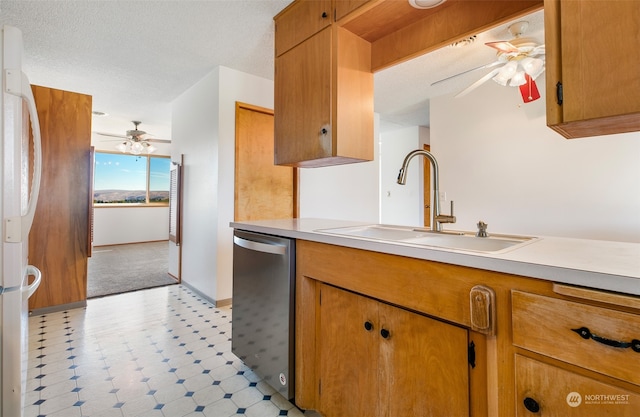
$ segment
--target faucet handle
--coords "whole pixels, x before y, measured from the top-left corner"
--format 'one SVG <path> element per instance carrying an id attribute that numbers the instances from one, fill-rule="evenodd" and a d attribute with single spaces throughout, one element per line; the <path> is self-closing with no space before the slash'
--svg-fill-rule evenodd
<path id="1" fill-rule="evenodd" d="M 484 222 L 481 220 L 477 223 L 478 231 L 476 234 L 477 237 L 487 237 L 489 236 L 486 230 L 488 225 Z"/>
<path id="2" fill-rule="evenodd" d="M 452 199 L 450 203 L 451 209 L 451 213 L 448 215 L 441 214 L 435 217 L 435 220 L 439 223 L 454 223 L 456 222 L 456 218 L 454 215 L 454 203 Z"/>

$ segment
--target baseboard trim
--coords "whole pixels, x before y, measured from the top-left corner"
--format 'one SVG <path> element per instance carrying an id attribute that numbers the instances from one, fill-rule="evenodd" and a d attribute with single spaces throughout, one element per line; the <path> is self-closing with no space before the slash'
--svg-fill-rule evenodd
<path id="1" fill-rule="evenodd" d="M 227 306 L 232 304 L 232 300 L 231 298 L 219 300 L 215 300 L 209 296 L 203 293 L 191 285 L 183 281 L 179 284 L 186 287 L 190 290 L 194 292 L 200 297 L 206 300 L 212 304 L 216 307 L 222 307 Z"/>
<path id="2" fill-rule="evenodd" d="M 29 315 L 32 316 L 37 316 L 54 313 L 67 310 L 79 308 L 85 308 L 87 305 L 87 300 L 77 302 L 64 304 L 54 306 L 46 307 L 30 310 Z"/>

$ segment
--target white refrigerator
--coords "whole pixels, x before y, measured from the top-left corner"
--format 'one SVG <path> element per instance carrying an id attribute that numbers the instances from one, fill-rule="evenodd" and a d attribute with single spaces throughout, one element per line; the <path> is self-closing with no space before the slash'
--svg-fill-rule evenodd
<path id="1" fill-rule="evenodd" d="M 2 221 L 2 233 L 0 265 L 1 272 L 0 283 L 0 417 L 15 417 L 23 415 L 28 349 L 28 298 L 37 288 L 41 279 L 40 270 L 28 264 L 28 237 L 33 219 L 39 191 L 42 162 L 39 123 L 30 83 L 22 71 L 22 60 L 23 48 L 21 31 L 13 27 L 3 26 L 0 34 L 2 97 L 0 104 L 0 210 Z M 33 159 L 31 162 L 29 130 L 23 126 L 30 118 L 33 135 Z"/>

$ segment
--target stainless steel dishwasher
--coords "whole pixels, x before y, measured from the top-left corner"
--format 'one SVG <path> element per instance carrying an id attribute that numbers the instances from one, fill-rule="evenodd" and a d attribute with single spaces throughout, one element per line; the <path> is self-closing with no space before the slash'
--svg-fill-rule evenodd
<path id="1" fill-rule="evenodd" d="M 286 398 L 294 399 L 294 324 L 295 312 L 294 308 L 295 286 L 295 240 L 286 238 L 251 232 L 234 230 L 233 242 L 232 352 L 237 356 L 260 377 Z"/>

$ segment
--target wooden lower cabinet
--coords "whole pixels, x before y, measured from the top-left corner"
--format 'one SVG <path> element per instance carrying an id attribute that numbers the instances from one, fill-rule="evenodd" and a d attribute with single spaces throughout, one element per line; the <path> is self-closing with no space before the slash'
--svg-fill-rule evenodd
<path id="1" fill-rule="evenodd" d="M 627 390 L 621 387 L 606 383 L 521 355 L 516 356 L 517 417 L 531 417 L 535 416 L 554 417 L 600 417 L 604 416 L 627 417 L 636 417 L 640 411 L 640 393 Z"/>
<path id="2" fill-rule="evenodd" d="M 319 348 L 320 404 L 319 411 L 326 416 L 469 416 L 469 370 L 467 353 L 468 333 L 466 329 L 449 324 L 322 283 L 320 287 Z"/>

